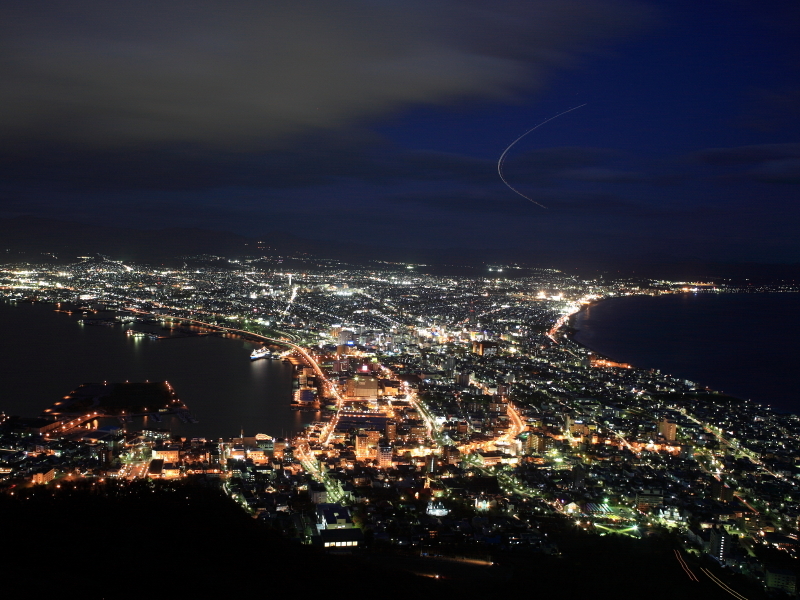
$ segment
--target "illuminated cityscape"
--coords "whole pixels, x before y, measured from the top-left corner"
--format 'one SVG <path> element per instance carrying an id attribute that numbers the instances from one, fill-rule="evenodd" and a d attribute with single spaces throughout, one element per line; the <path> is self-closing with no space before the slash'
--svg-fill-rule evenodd
<path id="1" fill-rule="evenodd" d="M 66 595 L 115 600 L 377 595 L 383 598 L 600 598 L 768 600 L 800 596 L 800 388 L 797 384 L 800 294 L 800 36 L 800 12 L 793 2 L 657 0 L 405 0 L 134 2 L 28 0 L 0 3 L 0 468 L 3 598 Z"/>
<path id="2" fill-rule="evenodd" d="M 590 303 L 614 296 L 736 292 L 737 287 L 694 282 L 585 280 L 553 270 L 494 264 L 472 278 L 424 274 L 426 265 L 377 263 L 364 266 L 311 258 L 292 259 L 297 270 L 285 271 L 282 258 L 225 259 L 207 256 L 186 258 L 194 266 L 165 270 L 91 257 L 69 265 L 6 265 L 0 273 L 0 284 L 6 303 L 42 302 L 86 325 L 108 326 L 122 335 L 146 336 L 154 343 L 166 335 L 234 337 L 261 343 L 248 359 L 291 363 L 295 392 L 283 401 L 318 418 L 287 438 L 247 428 L 227 439 L 188 438 L 151 425 L 172 414 L 188 425 L 199 422 L 168 382 L 85 383 L 36 416 L 3 417 L 2 487 L 8 493 L 83 481 L 110 482 L 212 480 L 249 515 L 301 543 L 341 554 L 382 547 L 445 556 L 467 546 L 560 555 L 557 531 L 574 528 L 596 536 L 625 536 L 640 540 L 657 532 L 680 536 L 682 548 L 675 561 L 693 582 L 705 572 L 696 558 L 712 555 L 718 564 L 769 587 L 790 590 L 795 580 L 765 563 L 764 556 L 796 557 L 800 507 L 796 467 L 800 438 L 800 419 L 663 374 L 600 357 L 573 340 L 570 317 Z M 137 431 L 135 418 L 149 415 L 151 428 Z"/>

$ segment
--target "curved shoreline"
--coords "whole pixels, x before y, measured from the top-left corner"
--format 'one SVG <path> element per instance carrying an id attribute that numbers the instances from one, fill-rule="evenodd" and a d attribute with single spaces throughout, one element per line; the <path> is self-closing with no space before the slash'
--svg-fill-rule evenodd
<path id="1" fill-rule="evenodd" d="M 575 322 L 579 315 L 594 306 L 613 300 L 618 300 L 648 297 L 675 296 L 694 294 L 693 292 L 678 292 L 680 293 L 661 294 L 657 296 L 653 296 L 649 294 L 635 294 L 623 296 L 615 296 L 599 298 L 581 306 L 579 310 L 571 314 L 567 322 L 568 331 L 566 333 L 567 337 L 574 343 L 590 351 L 600 357 L 606 359 L 616 362 L 624 362 L 620 359 L 614 358 L 595 349 L 583 342 L 578 341 L 574 336 L 582 330 L 575 328 Z M 638 369 L 642 368 L 633 363 L 628 363 Z"/>
<path id="2" fill-rule="evenodd" d="M 59 367 L 51 370 L 46 361 L 25 359 L 23 364 L 16 358 L 8 362 L 22 375 L 10 385 L 14 393 L 0 408 L 13 415 L 35 416 L 82 381 L 169 381 L 201 423 L 188 427 L 176 417 L 164 417 L 164 424 L 149 423 L 151 427 L 172 428 L 176 434 L 213 439 L 238 434 L 242 423 L 252 423 L 255 431 L 262 431 L 281 436 L 281 431 L 296 432 L 312 419 L 289 409 L 293 391 L 291 368 L 280 361 L 271 361 L 255 368 L 247 357 L 254 342 L 242 336 L 226 335 L 200 336 L 195 339 L 183 337 L 184 343 L 177 341 L 164 345 L 163 341 L 135 340 L 124 335 L 124 327 L 82 327 L 77 324 L 81 311 L 70 316 L 55 311 L 55 303 L 43 301 L 24 305 L 3 301 L 4 318 L 19 324 L 7 332 L 5 347 L 17 356 L 27 357 L 29 353 L 16 346 L 31 347 L 30 339 L 47 339 L 56 336 L 55 348 L 103 348 L 86 360 L 86 370 L 80 365 L 62 366 L 78 360 L 58 360 Z M 41 387 L 32 374 L 48 371 Z M 220 398 L 229 398 L 236 402 L 220 402 Z M 155 332 L 159 325 L 151 325 Z M 214 379 L 209 385 L 205 379 Z"/>
<path id="3" fill-rule="evenodd" d="M 597 350 L 586 343 L 578 341 L 575 337 L 581 330 L 574 327 L 575 322 L 579 315 L 593 306 L 612 300 L 617 299 L 651 297 L 649 294 L 633 294 L 635 295 L 606 297 L 591 301 L 583 306 L 576 312 L 571 314 L 567 322 L 568 331 L 566 333 L 569 340 L 587 350 L 601 359 L 617 363 L 626 364 L 635 369 L 642 369 L 647 370 L 647 368 L 639 366 L 636 362 L 632 362 L 613 357 Z M 703 386 L 700 382 L 694 381 L 695 384 L 699 390 L 704 390 L 724 394 L 725 392 L 714 390 L 707 386 Z M 660 372 L 664 375 L 671 377 L 676 377 L 676 375 L 669 373 L 663 373 L 661 367 L 652 367 Z M 673 296 L 691 294 L 691 292 L 682 292 L 677 294 L 662 294 Z"/>
<path id="4" fill-rule="evenodd" d="M 614 297 L 604 297 L 599 299 L 590 301 L 589 303 L 582 305 L 580 309 L 570 315 L 566 323 L 563 327 L 567 327 L 566 335 L 569 340 L 602 358 L 616 362 L 619 362 L 612 357 L 603 354 L 586 344 L 575 339 L 575 335 L 581 331 L 574 326 L 576 320 L 580 314 L 586 311 L 591 307 L 612 299 Z"/>
<path id="5" fill-rule="evenodd" d="M 582 306 L 572 314 L 563 333 L 578 346 L 600 357 L 615 357 L 640 369 L 657 369 L 666 375 L 694 381 L 698 390 L 707 390 L 772 407 L 781 412 L 796 413 L 800 404 L 798 389 L 786 375 L 791 369 L 787 362 L 795 352 L 796 321 L 787 329 L 772 317 L 778 314 L 794 314 L 800 294 L 743 293 L 713 294 L 664 294 L 676 297 L 669 299 L 652 296 L 653 302 L 632 299 L 650 294 L 604 297 Z M 630 303 L 615 303 L 589 318 L 580 314 L 591 306 L 615 298 L 631 298 Z M 749 332 L 770 334 L 754 344 Z"/>
<path id="6" fill-rule="evenodd" d="M 586 343 L 578 341 L 575 337 L 582 330 L 575 328 L 575 322 L 579 315 L 587 310 L 592 306 L 599 305 L 610 300 L 618 300 L 630 298 L 654 297 L 648 294 L 632 294 L 634 295 L 605 297 L 595 300 L 581 306 L 581 309 L 571 314 L 567 322 L 568 331 L 566 333 L 567 337 L 574 343 L 589 351 L 600 358 L 614 362 L 630 364 L 633 369 L 648 369 L 638 365 L 637 362 L 633 362 L 613 357 L 598 350 Z M 682 292 L 675 294 L 662 294 L 662 295 L 676 296 L 693 294 L 691 292 Z M 716 391 L 706 386 L 701 388 L 710 391 Z M 676 377 L 671 373 L 661 373 L 671 377 Z M 661 372 L 661 367 L 651 367 L 658 370 Z M 700 382 L 694 382 L 699 386 Z"/>

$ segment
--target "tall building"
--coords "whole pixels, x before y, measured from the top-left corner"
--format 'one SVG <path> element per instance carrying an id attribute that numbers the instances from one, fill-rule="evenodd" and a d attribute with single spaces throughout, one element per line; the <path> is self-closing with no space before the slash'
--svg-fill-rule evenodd
<path id="1" fill-rule="evenodd" d="M 527 438 L 528 449 L 532 452 L 542 454 L 555 447 L 555 439 L 541 433 L 532 433 Z"/>
<path id="2" fill-rule="evenodd" d="M 370 453 L 369 450 L 369 440 L 368 436 L 364 433 L 360 433 L 355 436 L 355 453 L 357 459 L 361 460 L 369 458 Z"/>
<path id="3" fill-rule="evenodd" d="M 389 469 L 392 465 L 393 449 L 390 444 L 381 444 L 378 448 L 378 460 L 380 468 Z"/>
<path id="4" fill-rule="evenodd" d="M 454 465 L 458 464 L 461 458 L 461 453 L 456 446 L 445 446 L 443 456 L 444 460 L 449 464 Z"/>
<path id="5" fill-rule="evenodd" d="M 454 377 L 455 383 L 457 386 L 464 387 L 469 387 L 470 381 L 471 373 L 467 372 L 460 373 L 456 373 Z"/>
<path id="6" fill-rule="evenodd" d="M 734 489 L 722 480 L 713 479 L 711 483 L 711 496 L 714 500 L 727 503 L 732 501 L 734 496 Z"/>
<path id="7" fill-rule="evenodd" d="M 581 490 L 585 488 L 585 484 L 586 470 L 582 465 L 578 464 L 573 467 L 572 472 L 572 484 L 571 486 L 573 490 Z"/>
<path id="8" fill-rule="evenodd" d="M 364 432 L 368 435 L 369 444 L 371 448 L 377 448 L 379 444 L 381 437 L 381 432 L 376 430 L 367 430 Z"/>
<path id="9" fill-rule="evenodd" d="M 380 431 L 368 430 L 363 430 L 355 436 L 355 451 L 357 459 L 374 459 L 378 457 L 378 447 L 381 435 Z"/>
<path id="10" fill-rule="evenodd" d="M 282 460 L 284 456 L 285 450 L 287 446 L 287 442 L 282 438 L 280 438 L 274 442 L 273 449 L 273 455 L 276 460 Z"/>
<path id="11" fill-rule="evenodd" d="M 676 439 L 677 428 L 677 424 L 673 421 L 664 417 L 658 424 L 658 433 L 668 441 L 670 442 Z"/>
<path id="12" fill-rule="evenodd" d="M 709 554 L 715 558 L 721 563 L 723 563 L 725 557 L 729 555 L 732 542 L 730 534 L 723 527 L 717 527 L 710 530 L 710 545 Z"/>

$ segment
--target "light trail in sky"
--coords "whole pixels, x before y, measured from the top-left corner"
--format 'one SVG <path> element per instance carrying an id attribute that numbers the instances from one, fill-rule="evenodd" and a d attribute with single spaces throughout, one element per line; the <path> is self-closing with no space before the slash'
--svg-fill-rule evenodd
<path id="1" fill-rule="evenodd" d="M 517 194 L 542 208 L 546 209 L 547 207 L 524 194 L 512 186 L 506 179 L 503 173 L 503 168 L 507 154 L 512 147 L 527 135 L 549 122 L 561 116 L 573 111 L 586 105 L 584 104 L 571 108 L 545 120 L 533 127 L 529 129 L 517 138 L 509 145 L 508 145 L 499 158 L 497 168 L 499 177 L 508 188 Z"/>

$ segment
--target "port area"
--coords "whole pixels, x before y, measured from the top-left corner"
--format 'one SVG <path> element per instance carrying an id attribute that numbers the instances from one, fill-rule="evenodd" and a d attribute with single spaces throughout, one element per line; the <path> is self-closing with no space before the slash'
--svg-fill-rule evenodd
<path id="1" fill-rule="evenodd" d="M 128 336 L 153 340 L 177 339 L 191 337 L 218 336 L 223 334 L 215 328 L 193 324 L 186 325 L 183 321 L 160 315 L 144 315 L 127 310 L 115 310 L 102 305 L 90 306 L 85 306 L 68 303 L 58 303 L 53 311 L 72 316 L 77 316 L 80 324 L 84 326 L 105 326 L 110 327 L 121 326 Z"/>
<path id="2" fill-rule="evenodd" d="M 134 417 L 145 416 L 154 416 L 158 422 L 161 415 L 173 414 L 181 418 L 191 419 L 187 408 L 177 396 L 169 382 L 164 382 L 84 383 L 47 409 L 40 416 L 49 423 L 41 429 L 46 436 L 62 435 L 72 430 L 85 427 L 89 423 L 103 418 L 114 417 L 124 423 Z"/>

